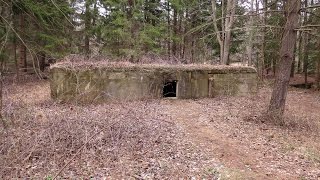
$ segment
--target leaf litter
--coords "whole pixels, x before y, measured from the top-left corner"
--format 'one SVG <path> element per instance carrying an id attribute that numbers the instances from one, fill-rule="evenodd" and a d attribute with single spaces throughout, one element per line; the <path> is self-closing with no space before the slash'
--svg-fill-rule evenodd
<path id="1" fill-rule="evenodd" d="M 213 99 L 187 100 L 169 100 L 165 99 L 110 103 L 89 105 L 58 103 L 50 99 L 50 90 L 48 82 L 31 79 L 27 82 L 20 84 L 6 83 L 4 94 L 4 105 L 5 123 L 0 130 L 0 179 L 7 179 L 31 178 L 35 179 L 52 178 L 61 170 L 57 177 L 59 179 L 75 179 L 79 177 L 97 179 L 176 179 L 180 178 L 201 179 L 318 179 L 320 175 L 319 125 L 320 115 L 317 109 L 320 109 L 319 94 L 292 89 L 289 93 L 284 126 L 278 126 L 259 121 L 267 106 L 271 88 L 265 87 L 256 95 L 241 97 L 217 97 Z"/>

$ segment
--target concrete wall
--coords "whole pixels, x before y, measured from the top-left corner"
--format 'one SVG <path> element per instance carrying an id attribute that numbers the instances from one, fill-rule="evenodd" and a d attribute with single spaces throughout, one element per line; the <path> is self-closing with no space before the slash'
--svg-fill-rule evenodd
<path id="1" fill-rule="evenodd" d="M 220 95 L 244 95 L 253 93 L 257 91 L 257 76 L 256 71 L 252 68 L 245 67 L 229 68 L 217 68 L 213 66 L 208 68 L 195 68 L 179 67 L 171 66 L 174 68 L 160 67 L 142 67 L 128 68 L 124 67 L 110 68 L 69 68 L 62 66 L 53 66 L 50 71 L 51 77 L 51 92 L 52 98 L 63 101 L 75 101 L 88 103 L 97 102 L 125 100 L 135 100 L 155 98 L 161 98 L 164 84 L 167 81 L 177 80 L 177 98 L 185 99 L 190 98 L 197 98 L 214 97 Z"/>

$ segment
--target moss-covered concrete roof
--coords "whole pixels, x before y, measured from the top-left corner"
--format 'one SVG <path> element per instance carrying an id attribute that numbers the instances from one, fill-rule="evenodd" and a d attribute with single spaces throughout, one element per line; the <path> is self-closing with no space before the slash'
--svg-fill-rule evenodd
<path id="1" fill-rule="evenodd" d="M 233 66 L 219 65 L 197 64 L 173 64 L 175 65 L 169 64 L 135 64 L 127 62 L 106 62 L 102 61 L 92 62 L 91 61 L 85 62 L 73 62 L 67 61 L 65 62 L 61 62 L 51 65 L 50 69 L 56 69 L 54 68 L 62 69 L 66 69 L 80 71 L 85 70 L 104 69 L 114 71 L 154 71 L 152 70 L 159 71 L 209 71 L 219 73 L 240 73 L 238 72 L 245 73 L 256 73 L 256 69 L 252 67 L 244 66 Z"/>

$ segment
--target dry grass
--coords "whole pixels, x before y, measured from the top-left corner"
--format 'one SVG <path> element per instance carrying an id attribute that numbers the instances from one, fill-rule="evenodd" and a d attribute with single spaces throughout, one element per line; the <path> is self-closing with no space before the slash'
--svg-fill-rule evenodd
<path id="1" fill-rule="evenodd" d="M 212 99 L 171 101 L 167 100 L 156 100 L 116 103 L 84 106 L 71 104 L 58 104 L 50 99 L 48 82 L 40 81 L 30 76 L 24 83 L 18 85 L 7 81 L 5 85 L 4 96 L 4 109 L 6 126 L 0 126 L 0 179 L 35 179 L 52 178 L 61 170 L 58 179 L 73 179 L 94 177 L 95 179 L 112 178 L 138 179 L 189 178 L 202 179 L 200 178 L 214 179 L 221 177 L 235 177 L 261 179 L 261 174 L 268 174 L 269 179 L 276 179 L 277 175 L 284 175 L 290 177 L 303 177 L 309 179 L 316 179 L 320 177 L 320 143 L 319 139 L 320 101 L 320 94 L 298 90 L 291 90 L 288 96 L 288 104 L 285 116 L 284 126 L 277 126 L 254 120 L 263 113 L 270 97 L 270 88 L 264 88 L 256 95 L 245 97 L 219 97 Z M 180 116 L 181 123 L 177 120 Z M 247 121 L 249 116 L 252 121 Z M 69 161 L 69 165 L 63 168 Z"/>
<path id="2" fill-rule="evenodd" d="M 320 106 L 319 92 L 314 92 L 310 90 L 302 90 L 291 88 L 287 99 L 287 103 L 284 116 L 282 119 L 278 119 L 267 114 L 266 110 L 268 106 L 271 93 L 271 89 L 268 87 L 263 87 L 255 98 L 256 103 L 250 107 L 248 107 L 249 113 L 243 120 L 249 121 L 253 121 L 257 123 L 263 123 L 281 128 L 285 130 L 289 130 L 293 132 L 305 133 L 305 135 L 309 135 L 313 136 L 320 137 L 320 114 L 317 110 Z"/>
<path id="3" fill-rule="evenodd" d="M 94 177 L 98 179 L 108 177 L 118 178 L 123 177 L 149 179 L 164 177 L 187 177 L 191 175 L 201 174 L 201 169 L 195 168 L 200 156 L 205 159 L 205 155 L 201 156 L 201 151 L 195 149 L 191 143 L 182 140 L 183 133 L 179 132 L 176 126 L 159 106 L 158 101 L 143 101 L 85 106 L 78 106 L 71 104 L 57 104 L 50 100 L 48 83 L 44 81 L 38 81 L 34 83 L 30 82 L 22 85 L 7 84 L 5 92 L 5 107 L 4 111 L 6 115 L 6 129 L 2 126 L 0 130 L 0 179 L 18 179 L 23 178 L 42 179 L 46 177 L 54 177 L 68 161 L 72 160 L 59 176 L 61 178 Z M 78 154 L 79 148 L 83 148 Z"/>
<path id="4" fill-rule="evenodd" d="M 158 61 L 150 62 L 145 61 L 138 63 L 132 63 L 128 61 L 122 61 L 114 62 L 107 59 L 94 59 L 86 60 L 80 56 L 68 56 L 51 66 L 50 68 L 60 68 L 80 70 L 94 69 L 99 68 L 111 69 L 132 70 L 130 69 L 139 70 L 144 70 L 142 69 L 150 70 L 154 69 L 171 70 L 213 70 L 219 72 L 225 72 L 223 71 L 232 72 L 241 72 L 256 73 L 255 68 L 246 66 L 225 66 L 221 65 L 201 64 L 186 64 L 176 63 L 172 64 L 165 62 Z"/>

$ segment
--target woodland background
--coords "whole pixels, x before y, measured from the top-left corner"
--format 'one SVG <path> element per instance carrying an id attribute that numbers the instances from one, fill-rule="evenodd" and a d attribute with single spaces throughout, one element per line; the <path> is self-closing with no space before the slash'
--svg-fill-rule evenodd
<path id="1" fill-rule="evenodd" d="M 15 69 L 23 72 L 30 68 L 39 68 L 42 72 L 47 62 L 71 54 L 84 54 L 90 57 L 97 56 L 103 56 L 112 59 L 126 59 L 136 63 L 145 59 L 152 62 L 160 59 L 168 62 L 228 64 L 235 62 L 257 67 L 262 78 L 262 74 L 275 74 L 280 60 L 280 49 L 286 17 L 285 10 L 289 8 L 286 1 L 274 0 L 229 0 L 221 1 L 199 0 L 65 0 L 46 0 L 42 1 L 28 0 L 1 0 L 0 4 L 1 20 L 0 18 L 1 56 L 2 70 L 11 72 Z M 298 36 L 295 42 L 295 60 L 292 66 L 292 73 L 319 73 L 319 19 L 320 13 L 318 0 L 304 0 L 300 12 Z"/>
<path id="2" fill-rule="evenodd" d="M 77 179 L 81 177 L 89 179 L 161 179 L 169 177 L 173 179 L 224 179 L 320 179 L 320 173 L 320 102 L 320 0 L 41 0 L 0 0 L 0 108 L 1 112 L 0 135 L 0 179 Z M 48 79 L 48 66 L 55 62 L 69 59 L 76 61 L 129 61 L 133 63 L 149 63 L 239 65 L 252 66 L 256 68 L 259 76 L 259 91 L 255 94 L 243 97 L 217 97 L 213 99 L 183 100 L 172 101 L 167 99 L 85 105 L 55 102 L 50 96 L 50 85 Z M 289 76 L 299 79 L 299 87 L 312 89 L 300 89 L 289 86 L 295 79 Z"/>

